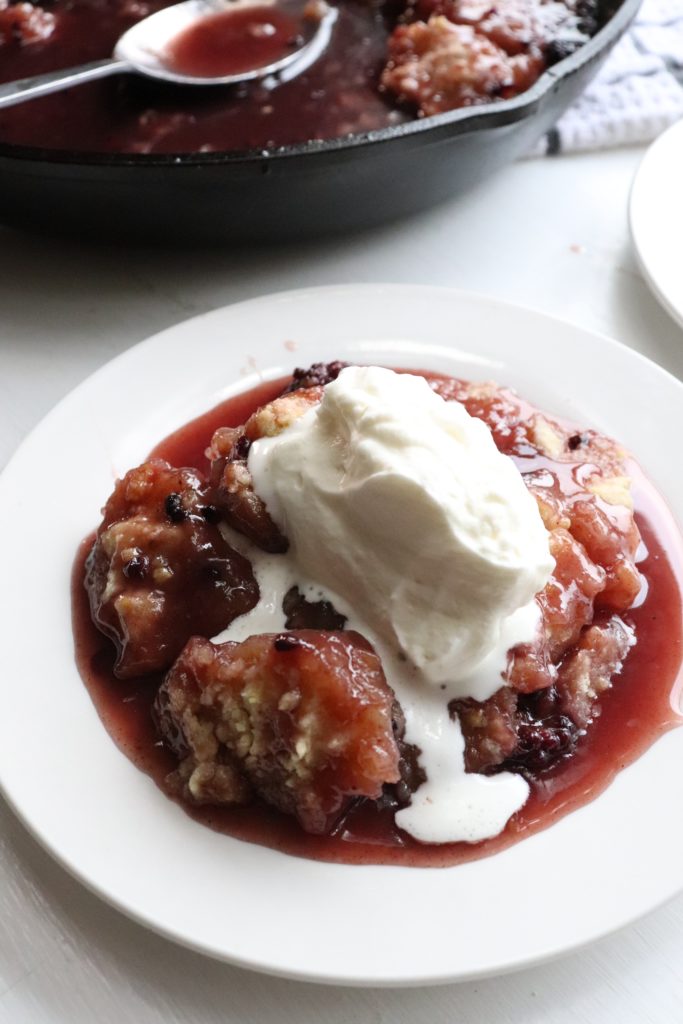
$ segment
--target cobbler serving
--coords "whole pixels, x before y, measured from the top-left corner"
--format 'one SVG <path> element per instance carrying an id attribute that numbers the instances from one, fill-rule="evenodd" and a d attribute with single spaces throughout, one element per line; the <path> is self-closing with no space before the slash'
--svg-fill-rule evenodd
<path id="1" fill-rule="evenodd" d="M 450 110 L 508 99 L 526 91 L 546 69 L 581 47 L 615 13 L 617 0 L 434 0 L 330 0 L 338 15 L 326 52 L 296 77 L 269 78 L 235 87 L 206 89 L 171 87 L 131 75 L 85 85 L 65 93 L 49 96 L 0 112 L 0 143 L 90 152 L 177 153 L 271 150 L 284 146 L 363 133 Z M 169 5 L 167 0 L 0 0 L 0 81 L 8 81 L 109 57 L 119 37 L 137 21 Z M 254 33 L 268 27 L 285 52 L 297 43 L 305 1 L 279 0 L 299 14 L 289 37 L 265 0 L 238 43 L 240 53 L 254 42 Z M 206 58 L 207 71 L 214 68 L 211 49 Z M 191 73 L 202 73 L 195 54 Z"/>
<path id="2" fill-rule="evenodd" d="M 576 428 L 543 413 L 504 387 L 414 371 L 395 371 L 335 363 L 315 365 L 230 400 L 178 432 L 116 483 L 95 536 L 84 542 L 74 572 L 74 622 L 79 667 L 103 720 L 122 749 L 195 818 L 224 832 L 299 854 L 349 862 L 447 865 L 495 851 L 555 820 L 601 791 L 615 773 L 678 720 L 670 699 L 681 659 L 681 604 L 677 573 L 667 554 L 668 515 L 662 501 L 620 445 L 595 430 Z"/>

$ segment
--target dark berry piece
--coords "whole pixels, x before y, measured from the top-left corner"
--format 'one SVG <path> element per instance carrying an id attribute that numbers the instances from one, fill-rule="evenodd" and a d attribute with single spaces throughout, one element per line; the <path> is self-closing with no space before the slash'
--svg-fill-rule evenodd
<path id="1" fill-rule="evenodd" d="M 207 579 L 214 582 L 223 581 L 224 576 L 219 565 L 209 562 L 204 567 L 204 574 Z"/>
<path id="2" fill-rule="evenodd" d="M 234 449 L 235 456 L 239 459 L 246 459 L 249 453 L 251 445 L 251 440 L 245 435 L 243 435 L 236 441 Z"/>
<path id="3" fill-rule="evenodd" d="M 564 39 L 554 39 L 545 46 L 544 51 L 548 65 L 552 65 L 566 58 L 571 55 L 581 46 L 584 41 Z"/>
<path id="4" fill-rule="evenodd" d="M 286 616 L 285 625 L 287 629 L 314 629 L 334 631 L 343 630 L 346 624 L 346 617 L 337 612 L 330 602 L 323 600 L 316 602 L 308 602 L 295 585 L 284 595 L 282 608 Z"/>
<path id="5" fill-rule="evenodd" d="M 273 643 L 275 650 L 282 652 L 294 650 L 300 646 L 300 642 L 296 637 L 289 635 L 281 635 L 276 637 Z"/>
<path id="6" fill-rule="evenodd" d="M 182 498 L 178 492 L 172 492 L 165 500 L 164 506 L 166 515 L 172 522 L 177 523 L 183 522 L 187 517 L 187 513 L 183 505 Z"/>
<path id="7" fill-rule="evenodd" d="M 135 554 L 123 565 L 122 569 L 124 576 L 128 579 L 143 579 L 147 574 L 149 567 L 149 559 L 140 551 L 136 550 Z"/>
<path id="8" fill-rule="evenodd" d="M 335 361 L 328 363 L 316 363 L 308 368 L 296 368 L 293 373 L 291 382 L 283 393 L 289 393 L 301 389 L 319 386 L 324 386 L 335 380 L 341 371 L 350 364 L 341 361 Z"/>

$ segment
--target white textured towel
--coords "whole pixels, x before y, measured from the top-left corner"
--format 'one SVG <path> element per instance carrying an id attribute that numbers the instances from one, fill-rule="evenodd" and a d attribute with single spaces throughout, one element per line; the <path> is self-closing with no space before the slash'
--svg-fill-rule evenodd
<path id="1" fill-rule="evenodd" d="M 531 155 L 537 155 L 586 150 L 647 142 L 653 139 L 672 123 L 683 117 L 683 0 L 646 0 L 630 30 L 617 45 L 592 83 L 547 135 L 540 142 Z"/>

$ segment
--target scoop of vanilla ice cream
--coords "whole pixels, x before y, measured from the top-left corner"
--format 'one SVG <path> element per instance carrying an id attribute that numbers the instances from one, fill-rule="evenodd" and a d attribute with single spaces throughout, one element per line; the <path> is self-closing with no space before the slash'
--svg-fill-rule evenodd
<path id="1" fill-rule="evenodd" d="M 518 615 L 545 584 L 554 565 L 538 508 L 511 459 L 499 452 L 485 423 L 470 416 L 461 403 L 443 400 L 433 392 L 424 378 L 377 367 L 348 367 L 326 388 L 321 402 L 278 436 L 255 441 L 248 460 L 255 489 L 290 542 L 292 554 L 304 576 L 340 596 L 342 603 L 411 662 L 428 681 L 439 684 L 469 677 L 505 637 L 509 647 L 514 640 L 505 624 L 524 619 L 528 631 L 529 615 Z"/>

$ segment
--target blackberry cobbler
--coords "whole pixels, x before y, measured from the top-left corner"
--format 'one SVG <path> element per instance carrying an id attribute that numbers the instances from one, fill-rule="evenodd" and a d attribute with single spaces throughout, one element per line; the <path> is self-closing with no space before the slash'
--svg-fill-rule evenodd
<path id="1" fill-rule="evenodd" d="M 351 368 L 339 363 L 319 364 L 229 401 L 170 437 L 143 463 L 117 482 L 96 535 L 85 543 L 75 569 L 74 617 L 79 665 L 104 721 L 121 747 L 196 819 L 234 835 L 306 855 L 350 862 L 450 864 L 495 850 L 548 823 L 598 793 L 615 773 L 676 720 L 669 700 L 680 662 L 681 610 L 677 573 L 665 551 L 669 521 L 662 502 L 620 445 L 595 430 L 568 426 L 532 406 L 504 387 L 432 374 Z M 378 582 L 371 556 L 361 565 L 328 536 L 336 590 L 322 574 L 312 577 L 296 522 L 283 513 L 291 494 L 269 490 L 258 457 L 283 438 L 294 439 L 317 472 L 309 425 L 322 422 L 349 382 L 367 380 L 380 391 L 390 377 L 401 395 L 415 393 L 437 417 L 458 413 L 519 490 L 519 508 L 534 518 L 543 585 L 518 599 L 506 622 L 528 617 L 494 649 L 472 656 L 469 634 L 448 647 L 440 670 L 434 652 L 411 644 L 413 623 L 399 618 L 387 633 L 382 624 L 386 608 L 402 601 L 410 615 L 418 609 L 414 592 L 402 594 L 405 551 L 391 570 L 399 582 L 377 599 L 375 615 L 359 607 Z M 463 810 L 456 826 L 419 817 L 428 804 L 462 800 L 460 786 L 473 783 L 467 798 L 479 819 L 471 826 Z M 445 591 L 432 569 L 430 581 L 415 582 L 432 540 L 417 521 L 404 524 L 417 555 L 404 586 Z M 377 411 L 369 405 L 353 429 L 354 458 L 367 461 L 390 430 L 383 420 L 366 451 L 361 433 Z M 354 518 L 372 500 L 372 518 L 383 516 L 381 490 L 398 471 L 368 472 L 373 487 L 351 506 Z M 422 703 L 442 708 L 439 759 L 430 755 L 434 720 L 424 716 Z M 388 520 L 400 520 L 419 481 L 410 478 L 405 503 L 392 506 Z M 505 576 L 483 586 L 487 601 L 498 600 L 510 574 Z M 476 606 L 479 584 L 467 568 L 464 601 Z M 421 410 L 405 409 L 405 420 L 418 444 Z M 450 759 L 461 766 L 439 782 L 435 766 Z M 358 591 L 345 589 L 345 557 L 357 575 Z M 291 448 L 286 456 L 294 491 L 301 486 Z M 474 659 L 454 690 L 458 659 Z M 509 542 L 493 535 L 480 541 L 485 547 Z M 476 631 L 486 605 L 466 629 Z M 443 420 L 455 438 L 457 418 Z M 447 630 L 450 605 L 438 613 Z M 484 516 L 475 529 L 490 530 Z"/>

